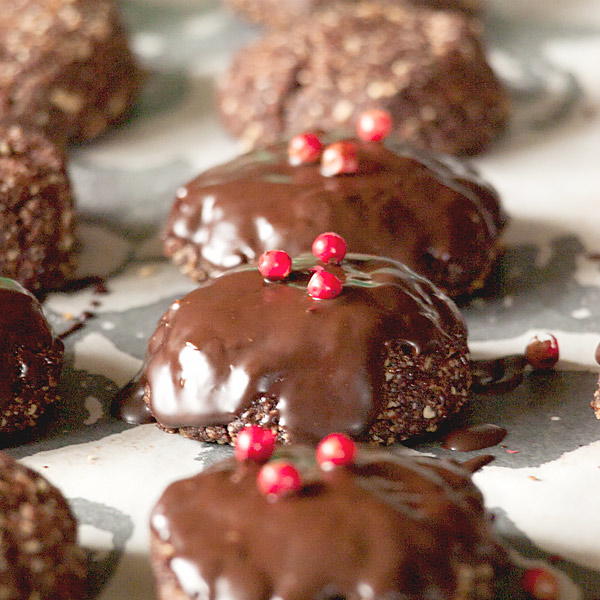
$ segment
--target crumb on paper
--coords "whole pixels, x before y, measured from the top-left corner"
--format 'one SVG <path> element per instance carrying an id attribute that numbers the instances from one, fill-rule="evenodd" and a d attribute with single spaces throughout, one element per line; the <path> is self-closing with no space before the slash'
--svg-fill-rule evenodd
<path id="1" fill-rule="evenodd" d="M 541 479 L 533 475 L 529 475 L 528 478 L 529 479 L 537 482 L 542 481 Z"/>
<path id="2" fill-rule="evenodd" d="M 147 278 L 155 274 L 157 270 L 156 266 L 147 265 L 142 267 L 138 270 L 138 276 L 142 278 Z"/>

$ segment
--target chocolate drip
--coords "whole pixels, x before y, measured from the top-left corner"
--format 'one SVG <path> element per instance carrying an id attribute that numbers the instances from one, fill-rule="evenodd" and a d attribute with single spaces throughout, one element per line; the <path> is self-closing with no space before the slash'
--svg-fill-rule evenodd
<path id="1" fill-rule="evenodd" d="M 458 340 L 464 341 L 465 332 L 461 317 L 454 305 L 428 282 L 399 263 L 376 257 L 350 255 L 343 265 L 334 269 L 344 280 L 343 293 L 333 300 L 314 300 L 306 294 L 306 284 L 316 263 L 312 256 L 298 261 L 290 278 L 286 283 L 267 283 L 251 268 L 224 275 L 173 304 L 163 317 L 149 343 L 145 372 L 150 392 L 151 411 L 159 422 L 168 427 L 224 425 L 252 406 L 252 402 L 261 397 L 273 398 L 280 416 L 279 423 L 287 429 L 291 440 L 316 441 L 331 431 L 344 431 L 357 436 L 364 432 L 382 408 L 386 349 L 389 344 L 400 344 L 413 354 L 433 353 Z"/>
<path id="2" fill-rule="evenodd" d="M 491 455 L 479 455 L 481 456 L 476 456 L 467 461 L 460 463 L 462 467 L 470 473 L 474 473 L 478 471 L 495 460 L 495 457 Z"/>
<path id="3" fill-rule="evenodd" d="M 142 375 L 139 373 L 119 391 L 112 403 L 111 411 L 112 415 L 127 423 L 134 425 L 148 424 L 155 421 L 148 406 L 143 400 L 145 383 Z"/>
<path id="4" fill-rule="evenodd" d="M 222 463 L 204 473 L 169 486 L 150 518 L 157 543 L 168 543 L 169 567 L 189 598 L 218 596 L 217 586 L 233 600 L 261 600 L 265 598 L 353 598 L 362 586 L 373 598 L 456 598 L 459 594 L 459 564 L 474 575 L 481 597 L 492 597 L 496 576 L 507 560 L 505 551 L 496 540 L 484 511 L 481 496 L 462 467 L 451 462 L 422 457 L 385 455 L 361 451 L 357 465 L 320 473 L 320 479 L 295 496 L 269 502 L 257 491 L 256 478 L 259 466 L 252 464 L 236 466 L 233 462 Z M 296 447 L 292 460 L 298 465 L 307 461 L 306 454 Z"/>
<path id="5" fill-rule="evenodd" d="M 507 430 L 501 427 L 491 424 L 481 424 L 450 431 L 444 438 L 442 447 L 452 450 L 462 452 L 467 452 L 479 450 L 497 445 L 507 436 Z"/>
<path id="6" fill-rule="evenodd" d="M 322 177 L 318 164 L 290 167 L 285 145 L 252 153 L 206 172 L 180 190 L 167 225 L 165 247 L 168 254 L 176 253 L 183 242 L 193 245 L 198 253 L 198 264 L 210 274 L 255 261 L 266 249 L 283 248 L 293 256 L 310 250 L 313 239 L 322 232 L 332 230 L 345 237 L 352 251 L 390 257 L 403 263 L 432 280 L 453 295 L 467 292 L 475 281 L 485 275 L 495 255 L 494 243 L 504 222 L 496 192 L 478 178 L 474 172 L 457 161 L 437 158 L 397 144 L 359 143 L 359 172 L 355 175 Z"/>
<path id="7" fill-rule="evenodd" d="M 48 350 L 60 341 L 55 341 L 37 298 L 11 279 L 0 278 L 0 410 L 13 401 L 21 380 L 27 377 L 28 381 L 43 381 L 47 376 L 47 365 L 39 357 L 40 352 Z"/>
<path id="8" fill-rule="evenodd" d="M 58 335 L 59 339 L 63 340 L 75 333 L 83 328 L 90 319 L 95 318 L 96 314 L 90 311 L 84 311 L 70 327 Z"/>
<path id="9" fill-rule="evenodd" d="M 512 355 L 490 360 L 482 360 L 472 361 L 473 384 L 472 389 L 477 392 L 491 393 L 509 391 L 518 386 L 522 381 L 527 363 L 526 358 L 522 355 Z"/>
<path id="10" fill-rule="evenodd" d="M 93 286 L 95 294 L 105 294 L 109 293 L 104 277 L 93 275 L 67 281 L 61 288 L 64 291 L 79 291 Z"/>

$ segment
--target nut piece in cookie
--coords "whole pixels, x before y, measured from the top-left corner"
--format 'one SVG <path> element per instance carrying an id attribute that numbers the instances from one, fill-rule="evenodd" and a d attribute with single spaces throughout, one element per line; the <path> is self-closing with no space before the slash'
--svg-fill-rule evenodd
<path id="1" fill-rule="evenodd" d="M 3 2 L 0 14 L 0 47 L 3 69 L 0 84 L 0 118 L 10 118 L 44 130 L 57 143 L 84 141 L 98 136 L 110 125 L 120 120 L 132 104 L 140 85 L 140 74 L 130 49 L 114 0 L 11 0 Z"/>
<path id="2" fill-rule="evenodd" d="M 65 157 L 62 151 L 42 134 L 15 124 L 0 124 L 0 254 L 0 276 L 15 278 L 29 289 L 35 291 L 59 287 L 74 270 L 73 248 L 74 242 L 74 214 L 72 192 L 66 170 Z"/>
<path id="3" fill-rule="evenodd" d="M 62 494 L 37 473 L 21 465 L 4 453 L 0 453 L 0 597 L 4 600 L 45 599 L 60 600 L 77 600 L 85 597 L 86 562 L 84 552 L 76 545 L 76 522 Z"/>
<path id="4" fill-rule="evenodd" d="M 35 426 L 47 407 L 57 399 L 57 387 L 62 365 L 63 353 L 63 345 L 60 339 L 55 338 L 36 298 L 13 280 L 0 277 L 0 433 L 12 432 Z"/>
<path id="5" fill-rule="evenodd" d="M 200 281 L 246 263 L 255 263 L 263 252 L 284 247 L 293 256 L 309 251 L 314 238 L 320 233 L 334 230 L 345 238 L 353 252 L 386 256 L 402 262 L 437 285 L 451 296 L 468 294 L 482 287 L 499 252 L 499 238 L 505 222 L 498 194 L 469 167 L 455 159 L 444 158 L 394 142 L 372 143 L 355 140 L 352 144 L 357 153 L 356 171 L 335 176 L 325 176 L 315 149 L 322 153 L 313 133 L 296 136 L 289 148 L 282 144 L 247 154 L 203 173 L 178 190 L 164 233 L 164 251 L 186 274 Z M 322 154 L 324 160 L 337 144 L 330 144 Z"/>
<path id="6" fill-rule="evenodd" d="M 225 595 L 231 600 L 263 600 L 267 598 L 390 598 L 454 600 L 493 600 L 501 579 L 512 576 L 508 555 L 494 534 L 480 494 L 466 469 L 455 463 L 428 457 L 360 449 L 352 464 L 320 470 L 309 448 L 292 446 L 267 463 L 224 461 L 195 476 L 171 484 L 162 495 L 151 516 L 151 557 L 160 600 L 178 600 Z M 294 486 L 285 493 L 264 494 L 263 472 L 276 469 L 291 481 L 294 471 L 302 476 L 302 487 Z M 519 593 L 510 598 L 523 598 Z"/>
<path id="7" fill-rule="evenodd" d="M 330 432 L 341 432 L 376 443 L 388 444 L 435 429 L 448 416 L 455 413 L 467 400 L 471 382 L 464 323 L 455 305 L 432 284 L 399 263 L 386 258 L 349 254 L 340 265 L 321 263 L 311 257 L 298 258 L 286 281 L 266 281 L 254 267 L 229 272 L 175 302 L 162 318 L 149 343 L 144 370 L 147 405 L 161 427 L 198 440 L 230 443 L 242 426 L 258 424 L 271 427 L 283 442 L 314 442 Z"/>
<path id="8" fill-rule="evenodd" d="M 395 139 L 412 142 L 419 147 L 452 154 L 473 154 L 485 150 L 505 127 L 509 110 L 508 96 L 487 62 L 480 36 L 480 25 L 477 20 L 453 12 L 422 9 L 376 1 L 364 0 L 350 3 L 335 4 L 307 18 L 297 20 L 289 31 L 272 31 L 250 46 L 239 51 L 219 84 L 218 101 L 223 123 L 232 134 L 240 138 L 250 147 L 263 147 L 304 130 L 351 130 L 360 112 L 373 107 L 389 110 L 395 121 Z"/>

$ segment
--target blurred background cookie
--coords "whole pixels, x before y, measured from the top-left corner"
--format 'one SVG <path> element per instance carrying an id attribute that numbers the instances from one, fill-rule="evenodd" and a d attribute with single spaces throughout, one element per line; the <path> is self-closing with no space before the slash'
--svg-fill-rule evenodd
<path id="1" fill-rule="evenodd" d="M 112 0 L 1 0 L 0 8 L 0 118 L 11 118 L 42 129 L 51 138 L 59 143 L 84 141 L 98 136 L 110 125 L 120 120 L 131 106 L 140 85 L 140 74 L 131 51 L 116 7 Z"/>
<path id="2" fill-rule="evenodd" d="M 0 276 L 16 279 L 29 289 L 35 291 L 59 287 L 74 270 L 73 248 L 74 244 L 74 211 L 72 193 L 66 170 L 66 160 L 62 150 L 41 133 L 15 124 L 0 123 Z"/>
<path id="3" fill-rule="evenodd" d="M 477 21 L 456 13 L 415 8 L 373 1 L 334 5 L 307 18 L 298 20 L 290 31 L 273 31 L 237 53 L 220 83 L 218 99 L 222 120 L 227 129 L 250 147 L 262 146 L 306 130 L 321 129 L 327 131 L 352 128 L 357 116 L 366 109 L 376 107 L 388 110 L 394 118 L 396 139 L 410 142 L 419 147 L 452 154 L 472 154 L 485 150 L 505 127 L 509 112 L 509 97 L 487 62 Z"/>
<path id="4" fill-rule="evenodd" d="M 85 597 L 86 558 L 83 552 L 77 545 L 76 522 L 61 492 L 37 473 L 21 465 L 4 453 L 0 453 L 0 597 L 6 600 L 23 600 L 27 599 L 78 600 Z"/>

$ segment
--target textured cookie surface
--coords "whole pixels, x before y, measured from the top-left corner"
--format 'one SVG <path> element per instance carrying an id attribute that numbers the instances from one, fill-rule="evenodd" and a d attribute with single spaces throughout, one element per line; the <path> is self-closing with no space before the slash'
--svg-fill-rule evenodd
<path id="1" fill-rule="evenodd" d="M 363 110 L 373 107 L 386 108 L 395 119 L 394 137 L 418 146 L 452 154 L 476 153 L 485 149 L 504 127 L 508 116 L 507 95 L 486 61 L 477 22 L 457 13 L 419 9 L 377 2 L 361 1 L 333 6 L 305 19 L 298 19 L 291 31 L 272 31 L 249 47 L 239 51 L 219 85 L 219 105 L 223 122 L 230 131 L 250 146 L 264 146 L 302 131 L 312 129 L 335 130 L 340 128 L 353 130 L 356 119 Z"/>
<path id="2" fill-rule="evenodd" d="M 63 347 L 61 340 L 55 339 L 37 300 L 17 283 L 12 280 L 0 278 L 0 434 L 24 429 L 35 426 L 47 407 L 56 400 L 58 382 L 62 365 Z"/>
<path id="3" fill-rule="evenodd" d="M 268 27 L 277 28 L 293 27 L 296 19 L 309 16 L 316 11 L 335 3 L 335 0 L 224 0 L 226 5 L 232 10 L 251 21 Z M 424 6 L 438 9 L 463 11 L 469 14 L 477 14 L 481 8 L 480 0 L 387 0 L 388 4 Z"/>
<path id="4" fill-rule="evenodd" d="M 254 268 L 227 273 L 175 302 L 162 318 L 149 343 L 145 366 L 146 400 L 159 425 L 196 439 L 229 443 L 242 426 L 253 423 L 271 427 L 283 442 L 313 442 L 333 431 L 343 431 L 361 439 L 386 444 L 427 431 L 433 431 L 444 418 L 458 410 L 467 399 L 471 380 L 464 325 L 455 305 L 434 286 L 399 263 L 385 259 L 351 254 L 341 267 L 330 267 L 344 283 L 341 295 L 331 300 L 315 300 L 306 294 L 306 285 L 316 264 L 312 257 L 296 261 L 296 268 L 285 283 L 267 283 Z"/>
<path id="5" fill-rule="evenodd" d="M 355 465 L 326 472 L 310 471 L 310 451 L 293 447 L 283 458 L 299 466 L 308 481 L 304 489 L 292 496 L 269 501 L 258 492 L 256 482 L 258 465 L 222 463 L 199 475 L 172 484 L 163 495 L 151 516 L 152 558 L 160 600 L 184 600 L 205 595 L 210 598 L 226 589 L 230 599 L 261 600 L 268 598 L 351 598 L 355 597 L 452 600 L 490 600 L 495 597 L 495 581 L 507 564 L 506 553 L 493 535 L 478 491 L 473 485 L 467 472 L 455 464 L 430 458 L 360 451 Z"/>
<path id="6" fill-rule="evenodd" d="M 140 76 L 132 55 L 113 0 L 2 0 L 0 15 L 0 118 L 11 118 L 44 130 L 48 136 L 59 143 L 87 140 L 100 134 L 112 123 L 118 121 L 131 105 L 140 83 Z"/>
<path id="7" fill-rule="evenodd" d="M 179 190 L 165 230 L 164 251 L 187 274 L 200 281 L 230 268 L 255 262 L 264 251 L 281 248 L 294 255 L 309 251 L 315 237 L 325 231 L 334 231 L 344 237 L 352 251 L 389 257 L 402 262 L 429 279 L 452 296 L 468 293 L 482 286 L 498 253 L 498 237 L 504 225 L 498 195 L 473 170 L 456 160 L 444 159 L 399 144 L 359 143 L 359 171 L 355 174 L 332 177 L 321 176 L 319 163 L 290 167 L 285 144 L 251 153 L 204 173 Z"/>
<path id="8" fill-rule="evenodd" d="M 0 453 L 0 597 L 4 600 L 76 600 L 84 597 L 86 568 L 84 554 L 76 544 L 76 523 L 66 502 L 60 492 L 35 472 L 19 464 L 4 453 Z"/>
<path id="9" fill-rule="evenodd" d="M 0 124 L 0 275 L 16 279 L 30 290 L 58 288 L 73 271 L 74 217 L 72 193 L 65 166 L 65 158 L 61 150 L 40 133 L 12 124 Z"/>

